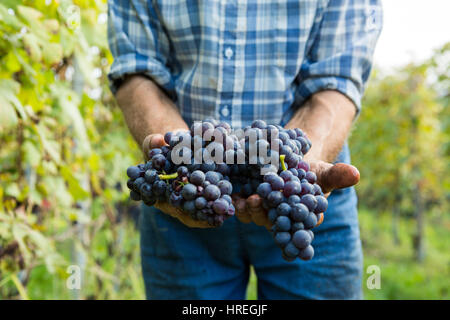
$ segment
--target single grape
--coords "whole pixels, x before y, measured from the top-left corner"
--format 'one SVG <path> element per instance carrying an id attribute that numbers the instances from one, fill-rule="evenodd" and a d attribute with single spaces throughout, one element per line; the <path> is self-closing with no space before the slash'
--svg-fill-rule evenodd
<path id="1" fill-rule="evenodd" d="M 217 184 L 220 180 L 220 176 L 219 173 L 213 171 L 209 171 L 205 173 L 205 179 L 208 181 L 212 184 L 217 185 Z"/>
<path id="2" fill-rule="evenodd" d="M 258 186 L 256 191 L 258 195 L 262 197 L 262 198 L 266 198 L 272 190 L 270 184 L 266 182 L 263 182 Z"/>
<path id="3" fill-rule="evenodd" d="M 198 170 L 196 170 L 192 172 L 189 179 L 190 182 L 195 185 L 202 185 L 205 180 L 205 175 L 202 171 Z"/>
<path id="4" fill-rule="evenodd" d="M 141 172 L 139 168 L 136 166 L 131 166 L 127 168 L 127 173 L 128 177 L 134 180 L 140 177 Z"/>
<path id="5" fill-rule="evenodd" d="M 225 180 L 220 180 L 217 184 L 221 192 L 221 195 L 231 195 L 233 190 L 233 186 L 232 185 L 229 181 Z"/>
<path id="6" fill-rule="evenodd" d="M 312 184 L 313 184 L 317 181 L 317 177 L 315 173 L 311 171 L 307 171 L 309 172 L 306 172 L 306 176 L 305 177 L 308 182 Z"/>
<path id="7" fill-rule="evenodd" d="M 275 224 L 276 226 L 278 231 L 290 231 L 291 226 L 291 222 L 289 218 L 285 216 L 280 216 L 276 219 Z"/>
<path id="8" fill-rule="evenodd" d="M 291 241 L 285 246 L 283 250 L 286 256 L 293 258 L 297 257 L 298 256 L 300 251 L 299 250 Z"/>
<path id="9" fill-rule="evenodd" d="M 207 200 L 211 200 L 212 201 L 218 199 L 220 196 L 220 190 L 217 186 L 210 184 L 204 190 L 204 196 Z"/>
<path id="10" fill-rule="evenodd" d="M 207 201 L 204 197 L 199 197 L 195 199 L 195 207 L 200 210 L 205 208 L 206 207 L 208 202 Z"/>
<path id="11" fill-rule="evenodd" d="M 181 193 L 181 194 L 185 200 L 194 200 L 197 194 L 197 187 L 194 185 L 190 183 L 185 185 L 184 185 L 182 190 Z"/>
<path id="12" fill-rule="evenodd" d="M 316 208 L 318 201 L 315 196 L 314 196 L 311 194 L 306 194 L 301 197 L 301 203 L 302 203 L 308 207 L 309 211 L 314 211 L 315 207 Z"/>
<path id="13" fill-rule="evenodd" d="M 310 244 L 309 246 L 299 251 L 298 257 L 303 260 L 307 261 L 312 259 L 314 255 L 314 250 L 312 246 Z"/>
<path id="14" fill-rule="evenodd" d="M 292 241 L 297 248 L 299 249 L 303 249 L 310 245 L 312 240 L 311 237 L 307 231 L 303 230 L 299 230 L 295 232 L 292 237 Z"/>
<path id="15" fill-rule="evenodd" d="M 289 232 L 277 232 L 274 238 L 275 243 L 280 247 L 282 248 L 286 246 L 289 242 L 291 240 L 291 236 Z"/>
<path id="16" fill-rule="evenodd" d="M 283 200 L 284 196 L 283 195 L 280 191 L 274 191 L 270 192 L 267 198 L 269 206 L 274 208 L 278 206 Z"/>
<path id="17" fill-rule="evenodd" d="M 326 211 L 328 206 L 328 202 L 326 198 L 324 196 L 320 195 L 318 195 L 317 197 L 316 195 L 317 205 L 314 210 L 315 213 L 322 213 Z"/>
<path id="18" fill-rule="evenodd" d="M 278 205 L 277 210 L 278 215 L 283 216 L 289 216 L 291 211 L 291 206 L 289 204 L 285 203 L 282 203 Z"/>
<path id="19" fill-rule="evenodd" d="M 315 227 L 317 223 L 317 218 L 315 214 L 313 213 L 309 213 L 309 214 L 303 222 L 305 229 L 311 229 Z"/>
<path id="20" fill-rule="evenodd" d="M 293 181 L 287 181 L 284 187 L 283 194 L 287 197 L 289 197 L 293 195 L 299 195 L 301 191 L 301 185 L 299 182 Z"/>
<path id="21" fill-rule="evenodd" d="M 218 199 L 214 201 L 213 206 L 213 210 L 218 214 L 222 214 L 222 215 L 227 213 L 229 208 L 229 205 L 227 201 L 223 199 Z"/>
<path id="22" fill-rule="evenodd" d="M 302 222 L 308 217 L 309 213 L 308 209 L 305 205 L 300 203 L 295 203 L 297 204 L 292 205 L 292 209 L 290 213 L 290 215 L 293 221 L 298 222 Z"/>

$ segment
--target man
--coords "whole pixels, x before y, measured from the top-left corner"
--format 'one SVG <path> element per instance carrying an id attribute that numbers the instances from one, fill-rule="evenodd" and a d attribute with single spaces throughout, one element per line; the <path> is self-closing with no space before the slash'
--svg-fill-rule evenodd
<path id="1" fill-rule="evenodd" d="M 212 118 L 228 122 L 235 128 L 244 127 L 257 119 L 291 128 L 300 128 L 305 131 L 312 142 L 312 148 L 306 158 L 315 172 L 323 190 L 331 193 L 324 223 L 315 230 L 315 257 L 310 261 L 285 262 L 269 233 L 263 226 L 265 214 L 256 196 L 235 202 L 239 213 L 218 229 L 195 228 L 198 223 L 182 216 L 167 205 L 160 209 L 145 207 L 141 221 L 141 244 L 143 272 L 148 299 L 244 299 L 249 276 L 249 265 L 253 266 L 258 279 L 258 298 L 263 299 L 291 299 L 308 298 L 361 299 L 362 258 L 354 186 L 359 180 L 359 172 L 350 164 L 349 151 L 345 142 L 352 123 L 360 109 L 361 96 L 370 72 L 373 51 L 381 29 L 381 7 L 378 0 L 229 0 L 188 1 L 178 0 L 111 0 L 109 4 L 109 41 L 114 60 L 110 74 L 112 87 L 131 133 L 144 150 L 164 144 L 162 134 L 169 131 L 184 130 L 194 121 Z M 250 219 L 256 223 L 242 223 Z"/>

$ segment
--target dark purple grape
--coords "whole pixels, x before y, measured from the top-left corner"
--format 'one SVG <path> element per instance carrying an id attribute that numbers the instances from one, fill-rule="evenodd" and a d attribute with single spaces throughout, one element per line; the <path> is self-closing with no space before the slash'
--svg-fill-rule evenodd
<path id="1" fill-rule="evenodd" d="M 220 180 L 217 184 L 221 192 L 221 195 L 231 195 L 232 193 L 233 187 L 231 183 L 229 181 L 225 180 Z"/>
<path id="2" fill-rule="evenodd" d="M 169 144 L 172 137 L 173 132 L 172 134 L 172 132 L 168 132 L 164 135 L 164 139 L 165 143 Z"/>
<path id="3" fill-rule="evenodd" d="M 307 231 L 303 230 L 299 230 L 294 233 L 292 237 L 292 241 L 297 248 L 299 249 L 303 249 L 309 246 L 310 245 L 312 240 L 311 237 Z"/>
<path id="4" fill-rule="evenodd" d="M 301 200 L 299 196 L 297 195 L 291 195 L 290 197 L 289 195 L 288 202 L 291 205 L 297 204 L 295 203 L 300 203 L 300 199 Z"/>
<path id="5" fill-rule="evenodd" d="M 195 199 L 195 207 L 200 210 L 205 208 L 206 207 L 208 203 L 206 199 L 203 197 L 199 197 Z"/>
<path id="6" fill-rule="evenodd" d="M 141 171 L 137 166 L 131 166 L 127 168 L 127 175 L 129 178 L 134 180 L 140 177 Z"/>
<path id="7" fill-rule="evenodd" d="M 284 187 L 283 194 L 287 197 L 289 197 L 293 195 L 299 195 L 301 191 L 301 184 L 295 181 L 287 181 Z"/>
<path id="8" fill-rule="evenodd" d="M 308 209 L 304 204 L 300 203 L 295 203 L 297 204 L 292 205 L 292 209 L 290 213 L 290 215 L 293 221 L 298 222 L 303 222 L 309 215 L 310 214 Z"/>
<path id="9" fill-rule="evenodd" d="M 166 157 L 162 154 L 156 154 L 152 159 L 152 163 L 156 170 L 161 170 L 164 168 L 166 161 Z"/>
<path id="10" fill-rule="evenodd" d="M 306 194 L 301 197 L 301 203 L 302 203 L 308 207 L 309 211 L 313 212 L 317 205 L 318 201 L 314 195 L 310 194 Z"/>
<path id="11" fill-rule="evenodd" d="M 306 171 L 302 169 L 297 169 L 297 176 L 300 180 L 305 178 L 306 174 Z"/>
<path id="12" fill-rule="evenodd" d="M 162 152 L 163 151 L 159 148 L 156 148 L 149 150 L 148 155 L 149 159 L 151 159 L 157 154 L 161 154 Z"/>
<path id="13" fill-rule="evenodd" d="M 217 185 L 218 181 L 219 182 L 221 177 L 220 177 L 219 173 L 213 171 L 209 171 L 205 173 L 205 177 L 206 181 L 208 181 L 212 184 Z"/>
<path id="14" fill-rule="evenodd" d="M 316 208 L 314 210 L 315 213 L 322 213 L 326 211 L 328 206 L 328 202 L 326 198 L 324 196 L 318 195 L 320 196 L 316 196 L 317 204 Z"/>
<path id="15" fill-rule="evenodd" d="M 292 243 L 292 241 L 285 246 L 283 250 L 284 254 L 288 257 L 293 258 L 297 257 L 299 253 L 299 249 Z"/>
<path id="16" fill-rule="evenodd" d="M 193 184 L 198 185 L 196 186 L 202 185 L 205 180 L 205 175 L 202 171 L 198 170 L 196 170 L 192 172 L 190 176 L 189 181 Z"/>
<path id="17" fill-rule="evenodd" d="M 152 187 L 152 192 L 157 196 L 161 196 L 165 194 L 166 190 L 166 184 L 164 181 L 160 180 L 154 183 Z"/>
<path id="18" fill-rule="evenodd" d="M 147 197 L 147 198 L 152 196 L 152 189 L 151 185 L 147 183 L 143 183 L 140 187 L 140 192 L 142 196 L 143 197 Z"/>
<path id="19" fill-rule="evenodd" d="M 181 194 L 185 200 L 193 200 L 196 198 L 197 194 L 197 187 L 193 184 L 189 183 L 185 185 L 184 185 L 182 189 Z"/>
<path id="20" fill-rule="evenodd" d="M 223 194 L 222 197 L 222 199 L 226 200 L 231 206 L 232 203 L 232 197 L 231 199 L 230 195 L 226 194 Z"/>
<path id="21" fill-rule="evenodd" d="M 180 166 L 177 170 L 178 177 L 187 177 L 189 173 L 189 171 L 187 167 L 185 166 Z"/>
<path id="22" fill-rule="evenodd" d="M 308 182 L 312 184 L 313 184 L 317 181 L 317 177 L 315 173 L 311 171 L 307 171 L 309 172 L 306 172 L 306 176 L 305 177 Z"/>
<path id="23" fill-rule="evenodd" d="M 289 204 L 285 203 L 282 203 L 278 205 L 277 210 L 278 215 L 283 216 L 289 216 L 291 211 L 291 206 Z"/>
<path id="24" fill-rule="evenodd" d="M 303 260 L 307 261 L 312 259 L 314 255 L 314 250 L 312 246 L 310 244 L 309 246 L 299 251 L 298 257 Z"/>
<path id="25" fill-rule="evenodd" d="M 210 184 L 204 190 L 204 197 L 208 200 L 213 201 L 219 198 L 221 193 L 219 188 L 217 186 Z"/>
<path id="26" fill-rule="evenodd" d="M 265 129 L 267 128 L 267 124 L 262 120 L 257 120 L 253 121 L 253 122 L 251 126 L 252 128 Z"/>
<path id="27" fill-rule="evenodd" d="M 309 213 L 309 214 L 303 222 L 305 229 L 311 229 L 315 227 L 317 223 L 317 218 L 315 214 L 313 213 Z"/>
<path id="28" fill-rule="evenodd" d="M 213 210 L 218 214 L 223 214 L 221 215 L 227 214 L 229 208 L 229 204 L 226 200 L 222 199 L 218 199 L 214 201 L 213 206 Z"/>
<path id="29" fill-rule="evenodd" d="M 275 243 L 280 247 L 282 248 L 286 246 L 289 242 L 291 240 L 291 236 L 289 232 L 277 232 L 274 238 Z"/>
<path id="30" fill-rule="evenodd" d="M 256 191 L 258 195 L 262 197 L 262 198 L 266 198 L 272 190 L 270 184 L 266 182 L 263 182 L 258 186 Z"/>
<path id="31" fill-rule="evenodd" d="M 275 224 L 278 231 L 286 231 L 284 232 L 290 231 L 291 226 L 291 222 L 290 219 L 286 216 L 280 216 L 276 219 Z"/>
<path id="32" fill-rule="evenodd" d="M 271 192 L 270 192 L 267 198 L 268 199 L 268 203 L 270 207 L 276 207 L 282 202 L 284 197 L 282 193 L 279 191 L 273 191 Z"/>
<path id="33" fill-rule="evenodd" d="M 291 171 L 285 170 L 280 173 L 280 176 L 285 182 L 290 181 L 293 175 L 293 173 Z"/>
<path id="34" fill-rule="evenodd" d="M 305 179 L 304 181 L 306 182 L 302 182 L 301 185 L 301 190 L 300 195 L 312 194 L 313 192 L 313 185 L 312 185 L 308 182 Z"/>
<path id="35" fill-rule="evenodd" d="M 313 187 L 313 194 L 317 196 L 322 195 L 323 195 L 322 189 L 321 188 L 318 184 L 314 184 Z"/>
<path id="36" fill-rule="evenodd" d="M 272 190 L 279 191 L 283 189 L 284 187 L 284 181 L 281 177 L 277 176 L 276 177 L 276 178 L 271 179 L 272 181 L 270 183 Z"/>
<path id="37" fill-rule="evenodd" d="M 289 173 L 290 171 L 292 175 L 296 177 L 298 177 L 298 172 L 296 168 L 292 168 L 288 169 Z"/>

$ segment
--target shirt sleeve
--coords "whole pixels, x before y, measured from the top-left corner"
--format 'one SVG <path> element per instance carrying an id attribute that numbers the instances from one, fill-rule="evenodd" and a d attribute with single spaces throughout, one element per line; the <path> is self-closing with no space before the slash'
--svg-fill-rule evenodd
<path id="1" fill-rule="evenodd" d="M 142 74 L 149 77 L 168 92 L 173 91 L 173 80 L 168 67 L 167 59 L 170 55 L 170 46 L 166 35 L 160 23 L 155 8 L 151 5 L 152 1 L 138 0 L 110 0 L 108 3 L 108 41 L 114 60 L 108 75 L 112 92 L 115 93 L 126 75 L 135 74 Z"/>
<path id="2" fill-rule="evenodd" d="M 380 0 L 330 0 L 322 15 L 316 31 L 307 50 L 306 57 L 302 65 L 297 79 L 298 85 L 296 96 L 297 103 L 301 104 L 313 94 L 319 91 L 329 89 L 338 91 L 347 96 L 356 106 L 358 115 L 361 108 L 361 98 L 371 70 L 373 53 L 382 27 L 382 10 Z"/>

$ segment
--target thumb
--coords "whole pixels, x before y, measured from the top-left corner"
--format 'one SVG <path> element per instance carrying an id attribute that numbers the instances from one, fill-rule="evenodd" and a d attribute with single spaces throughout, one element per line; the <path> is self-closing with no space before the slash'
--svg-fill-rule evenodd
<path id="1" fill-rule="evenodd" d="M 146 136 L 142 144 L 142 149 L 145 157 L 148 161 L 148 154 L 149 150 L 155 148 L 159 148 L 165 145 L 164 136 L 161 134 L 149 134 L 151 135 Z"/>
<path id="2" fill-rule="evenodd" d="M 311 163 L 311 170 L 315 172 L 317 176 L 317 181 L 325 194 L 334 190 L 349 187 L 355 185 L 359 182 L 360 178 L 360 174 L 357 168 L 351 165 L 343 163 L 332 164 L 321 161 Z"/>

